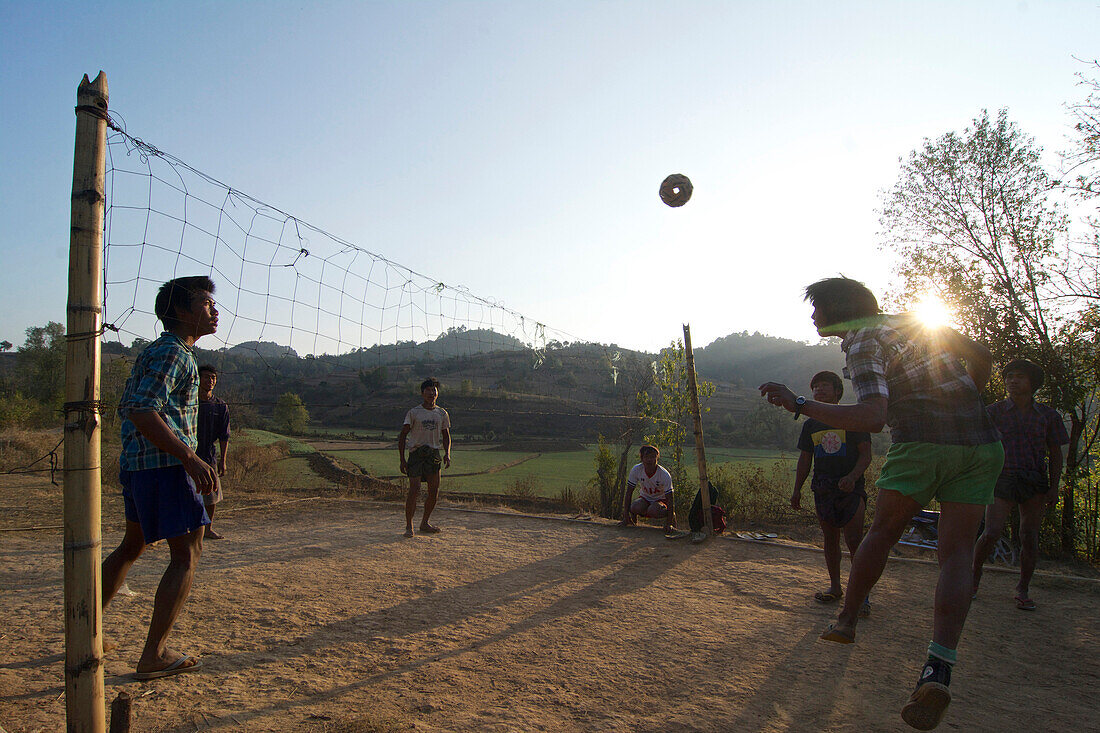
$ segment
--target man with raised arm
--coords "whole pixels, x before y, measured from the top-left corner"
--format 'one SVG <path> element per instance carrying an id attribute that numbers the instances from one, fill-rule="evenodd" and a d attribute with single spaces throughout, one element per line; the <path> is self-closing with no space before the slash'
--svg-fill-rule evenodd
<path id="1" fill-rule="evenodd" d="M 841 336 L 849 375 L 858 401 L 855 405 L 826 404 L 797 396 L 783 384 L 768 382 L 759 391 L 772 404 L 846 430 L 877 432 L 889 423 L 893 440 L 877 483 L 879 490 L 874 519 L 854 558 L 842 610 L 820 638 L 837 643 L 853 643 L 861 604 L 884 570 L 890 552 L 916 511 L 935 498 L 940 504 L 938 551 L 940 571 L 935 597 L 932 640 L 916 688 L 901 713 L 906 723 L 920 730 L 930 730 L 940 723 L 951 700 L 949 685 L 959 641 L 970 604 L 974 540 L 1005 458 L 1000 436 L 981 399 L 980 390 L 989 379 L 992 362 L 989 349 L 949 328 L 927 330 L 910 317 L 882 315 L 875 296 L 860 282 L 839 276 L 808 285 L 805 298 L 814 306 L 812 318 L 821 336 Z"/>
<path id="2" fill-rule="evenodd" d="M 124 538 L 102 564 L 102 602 L 105 607 L 123 584 L 128 571 L 147 545 L 166 538 L 171 557 L 156 592 L 146 643 L 136 667 L 135 679 L 147 680 L 200 669 L 199 659 L 168 648 L 166 642 L 170 631 L 189 594 L 201 549 L 204 530 L 210 521 L 201 497 L 216 490 L 217 472 L 196 454 L 199 375 L 192 347 L 199 338 L 216 332 L 218 315 L 213 298 L 214 284 L 207 276 L 176 278 L 161 286 L 155 300 L 155 313 L 167 329 L 138 355 L 125 386 L 117 413 L 123 418 L 120 472 L 126 519 Z"/>
<path id="3" fill-rule="evenodd" d="M 398 440 L 401 473 L 409 477 L 409 487 L 405 508 L 406 522 L 405 537 L 413 537 L 413 523 L 419 491 L 422 481 L 427 483 L 428 493 L 425 498 L 422 520 L 419 528 L 420 534 L 436 534 L 441 530 L 428 522 L 437 501 L 442 467 L 450 467 L 450 454 L 451 444 L 449 415 L 446 410 L 436 404 L 440 390 L 440 381 L 430 377 L 421 384 L 422 403 L 407 411 Z M 406 446 L 410 452 L 406 460 Z"/>
<path id="4" fill-rule="evenodd" d="M 986 509 L 984 532 L 976 543 L 973 572 L 973 594 L 977 594 L 983 565 L 1000 537 L 1006 522 L 1014 507 L 1019 506 L 1021 547 L 1020 574 L 1015 595 L 1016 608 L 1032 612 L 1037 608 L 1030 596 L 1030 582 L 1036 566 L 1040 529 L 1045 511 L 1057 505 L 1059 485 L 1064 462 L 1061 448 L 1069 442 L 1062 416 L 1051 407 L 1035 401 L 1034 394 L 1042 386 L 1045 376 L 1042 367 L 1027 360 L 1015 359 L 1005 365 L 1001 373 L 1008 395 L 1007 399 L 990 405 L 988 411 L 1003 436 L 1006 457 L 1005 464 L 994 491 L 994 502 Z"/>

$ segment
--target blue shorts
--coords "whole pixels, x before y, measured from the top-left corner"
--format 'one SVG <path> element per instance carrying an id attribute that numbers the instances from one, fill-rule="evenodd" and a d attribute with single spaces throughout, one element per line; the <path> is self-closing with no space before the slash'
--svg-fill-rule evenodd
<path id="1" fill-rule="evenodd" d="M 194 483 L 181 466 L 168 467 L 135 471 L 120 470 L 126 520 L 140 524 L 146 544 L 160 540 L 184 535 L 211 523 L 201 496 L 197 491 Z"/>

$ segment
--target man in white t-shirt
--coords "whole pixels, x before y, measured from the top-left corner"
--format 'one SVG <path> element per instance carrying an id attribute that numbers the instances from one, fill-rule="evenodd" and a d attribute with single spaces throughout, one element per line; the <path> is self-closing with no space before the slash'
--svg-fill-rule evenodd
<path id="1" fill-rule="evenodd" d="M 410 484 L 405 506 L 406 522 L 405 537 L 413 537 L 412 524 L 421 482 L 427 482 L 428 492 L 424 504 L 424 510 L 419 530 L 421 534 L 434 534 L 440 532 L 439 528 L 429 524 L 429 518 L 436 504 L 443 466 L 450 467 L 450 422 L 448 413 L 436 404 L 439 395 L 440 383 L 435 378 L 430 378 L 421 383 L 422 403 L 407 412 L 398 440 L 401 473 L 408 476 Z M 406 447 L 410 449 L 406 460 Z"/>
<path id="2" fill-rule="evenodd" d="M 659 450 L 653 445 L 643 445 L 640 449 L 641 462 L 633 467 L 627 477 L 627 490 L 624 505 L 624 515 L 620 525 L 627 526 L 635 524 L 635 517 L 665 518 L 665 531 L 668 532 L 675 524 L 674 518 L 672 477 L 668 471 L 658 464 Z M 632 501 L 635 487 L 639 488 L 639 497 Z"/>

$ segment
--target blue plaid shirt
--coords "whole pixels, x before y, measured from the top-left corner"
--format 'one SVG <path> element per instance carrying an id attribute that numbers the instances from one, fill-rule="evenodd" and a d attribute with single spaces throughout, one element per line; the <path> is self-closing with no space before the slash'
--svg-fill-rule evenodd
<path id="1" fill-rule="evenodd" d="M 986 410 L 978 389 L 958 358 L 926 338 L 914 337 L 892 327 L 890 317 L 881 317 L 870 325 L 848 332 L 842 343 L 846 358 L 845 376 L 851 379 L 858 400 L 863 401 L 871 397 L 885 397 L 888 401 L 887 424 L 891 427 L 892 442 L 921 442 L 951 445 L 982 445 L 1000 440 L 1001 436 Z"/>
<path id="2" fill-rule="evenodd" d="M 192 350 L 173 334 L 166 332 L 142 351 L 135 362 L 125 386 L 117 413 L 123 418 L 121 429 L 122 447 L 120 466 L 123 470 L 132 471 L 166 467 L 181 464 L 177 458 L 160 450 L 144 437 L 129 418 L 132 412 L 157 412 L 181 441 L 193 450 L 197 447 L 197 428 L 199 373 Z"/>

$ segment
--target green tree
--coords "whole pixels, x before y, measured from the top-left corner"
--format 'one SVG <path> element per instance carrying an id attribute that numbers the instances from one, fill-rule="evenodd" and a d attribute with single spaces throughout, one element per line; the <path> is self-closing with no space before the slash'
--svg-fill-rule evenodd
<path id="1" fill-rule="evenodd" d="M 663 350 L 652 367 L 654 387 L 653 394 L 645 393 L 639 394 L 638 398 L 641 414 L 652 422 L 654 428 L 644 439 L 660 447 L 664 447 L 672 459 L 671 470 L 675 487 L 691 485 L 684 464 L 684 450 L 689 429 L 693 431 L 693 418 L 691 404 L 691 393 L 684 346 L 682 340 L 676 340 Z M 698 398 L 701 406 L 715 391 L 715 384 L 702 380 L 697 380 Z M 705 413 L 709 408 L 701 407 Z"/>
<path id="2" fill-rule="evenodd" d="M 279 397 L 274 410 L 274 419 L 280 427 L 290 434 L 302 432 L 308 424 L 310 416 L 299 395 L 292 392 L 285 392 Z"/>
<path id="3" fill-rule="evenodd" d="M 1082 459 L 1078 450 L 1088 410 L 1088 397 L 1096 387 L 1086 363 L 1096 361 L 1094 343 L 1082 342 L 1079 326 L 1082 300 L 1066 299 L 1057 274 L 1077 270 L 1074 254 L 1064 246 L 1068 220 L 1058 196 L 1060 190 L 1041 164 L 1041 148 L 1001 111 L 993 119 L 985 110 L 961 133 L 949 132 L 932 141 L 928 139 L 903 162 L 897 183 L 884 195 L 882 214 L 885 244 L 901 255 L 902 288 L 897 296 L 903 303 L 932 291 L 955 310 L 962 331 L 988 344 L 999 363 L 1021 355 L 1042 364 L 1048 375 L 1046 398 L 1071 417 L 1071 443 L 1063 505 L 1062 542 L 1064 551 L 1074 551 L 1075 467 Z"/>

